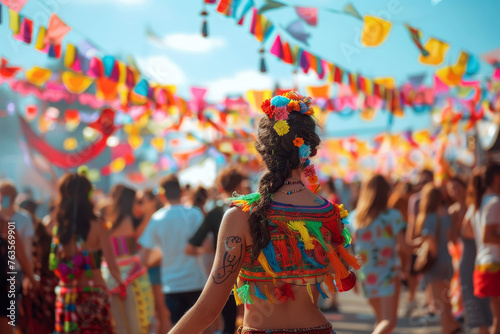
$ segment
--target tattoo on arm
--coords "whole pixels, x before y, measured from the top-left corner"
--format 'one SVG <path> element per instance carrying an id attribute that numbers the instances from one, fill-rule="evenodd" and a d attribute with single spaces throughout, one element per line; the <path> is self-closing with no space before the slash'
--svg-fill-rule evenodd
<path id="1" fill-rule="evenodd" d="M 243 249 L 242 244 L 242 239 L 237 236 L 228 236 L 225 241 L 225 253 L 224 253 L 222 266 L 217 269 L 212 276 L 213 280 L 215 284 L 221 284 L 227 280 L 231 275 L 238 270 L 238 267 L 242 257 L 242 253 Z"/>

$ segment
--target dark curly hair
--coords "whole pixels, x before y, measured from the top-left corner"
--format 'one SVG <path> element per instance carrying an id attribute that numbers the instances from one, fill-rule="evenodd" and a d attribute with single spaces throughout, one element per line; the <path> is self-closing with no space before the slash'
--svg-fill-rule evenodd
<path id="1" fill-rule="evenodd" d="M 56 203 L 56 220 L 58 224 L 58 234 L 61 244 L 65 245 L 70 242 L 73 238 L 86 240 L 90 229 L 90 223 L 97 218 L 94 212 L 94 207 L 89 197 L 92 190 L 92 185 L 86 177 L 77 173 L 68 173 L 63 175 L 59 183 L 58 193 L 58 199 Z"/>
<path id="2" fill-rule="evenodd" d="M 259 182 L 259 191 L 261 199 L 253 209 L 250 215 L 249 220 L 250 230 L 253 242 L 252 251 L 252 257 L 256 258 L 262 249 L 266 247 L 270 241 L 270 235 L 267 220 L 267 211 L 271 204 L 272 200 L 272 195 L 276 192 L 283 186 L 284 182 L 291 174 L 293 169 L 301 168 L 301 160 L 299 154 L 299 148 L 292 143 L 296 137 L 302 138 L 305 144 L 309 145 L 311 149 L 311 157 L 315 156 L 317 152 L 317 148 L 321 141 L 316 131 L 316 121 L 312 116 L 295 112 L 291 112 L 288 118 L 289 132 L 283 136 L 279 136 L 273 127 L 276 121 L 265 116 L 259 121 L 258 136 L 255 147 L 261 156 L 267 169 L 262 176 Z"/>

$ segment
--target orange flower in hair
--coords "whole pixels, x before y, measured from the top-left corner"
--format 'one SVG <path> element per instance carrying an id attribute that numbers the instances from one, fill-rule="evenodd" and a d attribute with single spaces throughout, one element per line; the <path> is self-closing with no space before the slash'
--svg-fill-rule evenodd
<path id="1" fill-rule="evenodd" d="M 304 143 L 304 142 L 303 138 L 299 137 L 298 137 L 294 139 L 293 144 L 297 147 L 301 147 Z"/>
<path id="2" fill-rule="evenodd" d="M 262 111 L 270 118 L 272 119 L 273 118 L 276 107 L 272 105 L 270 99 L 266 99 L 262 104 L 261 107 Z"/>
<path id="3" fill-rule="evenodd" d="M 296 92 L 294 91 L 290 91 L 286 93 L 285 92 L 284 96 L 290 99 L 295 100 L 301 100 L 302 98 L 303 97 Z"/>
<path id="4" fill-rule="evenodd" d="M 298 101 L 296 101 L 292 100 L 292 102 L 291 100 L 287 106 L 289 112 L 294 111 L 300 111 L 300 106 Z"/>
<path id="5" fill-rule="evenodd" d="M 312 176 L 308 178 L 308 182 L 312 185 L 312 184 L 316 184 L 318 182 L 318 178 L 315 174 L 314 176 Z"/>

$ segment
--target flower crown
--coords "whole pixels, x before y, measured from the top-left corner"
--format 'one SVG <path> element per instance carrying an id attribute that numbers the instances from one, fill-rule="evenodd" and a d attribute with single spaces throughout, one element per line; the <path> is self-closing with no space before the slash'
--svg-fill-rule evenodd
<path id="1" fill-rule="evenodd" d="M 290 128 L 288 122 L 290 113 L 295 112 L 307 115 L 313 115 L 314 111 L 311 107 L 311 98 L 300 94 L 294 91 L 289 91 L 287 93 L 273 97 L 264 101 L 261 106 L 262 111 L 266 114 L 268 118 L 275 121 L 273 128 L 279 136 L 283 136 L 289 133 Z M 296 137 L 293 141 L 294 146 L 298 148 L 301 161 L 301 167 L 305 167 L 304 175 L 305 175 L 310 185 L 309 188 L 316 193 L 320 190 L 314 166 L 310 164 L 309 158 L 311 154 L 311 147 L 300 137 Z"/>

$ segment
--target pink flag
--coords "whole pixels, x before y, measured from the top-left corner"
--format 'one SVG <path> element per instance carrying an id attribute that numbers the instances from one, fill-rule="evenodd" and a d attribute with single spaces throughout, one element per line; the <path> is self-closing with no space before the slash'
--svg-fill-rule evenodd
<path id="1" fill-rule="evenodd" d="M 18 13 L 20 12 L 20 11 L 25 5 L 29 0 L 1 0 L 1 4 L 2 3 L 9 8 L 14 11 Z"/>
<path id="2" fill-rule="evenodd" d="M 281 39 L 279 35 L 278 34 L 273 45 L 270 51 L 270 53 L 281 59 L 285 58 L 284 57 L 284 52 L 283 47 L 281 41 Z"/>
<path id="3" fill-rule="evenodd" d="M 45 44 L 60 45 L 63 39 L 68 32 L 72 29 L 67 25 L 53 12 L 50 18 L 48 27 L 47 32 L 45 38 Z"/>
<path id="4" fill-rule="evenodd" d="M 318 21 L 318 10 L 317 8 L 313 8 L 295 7 L 297 13 L 299 17 L 305 21 L 308 25 L 312 26 L 316 26 Z"/>

